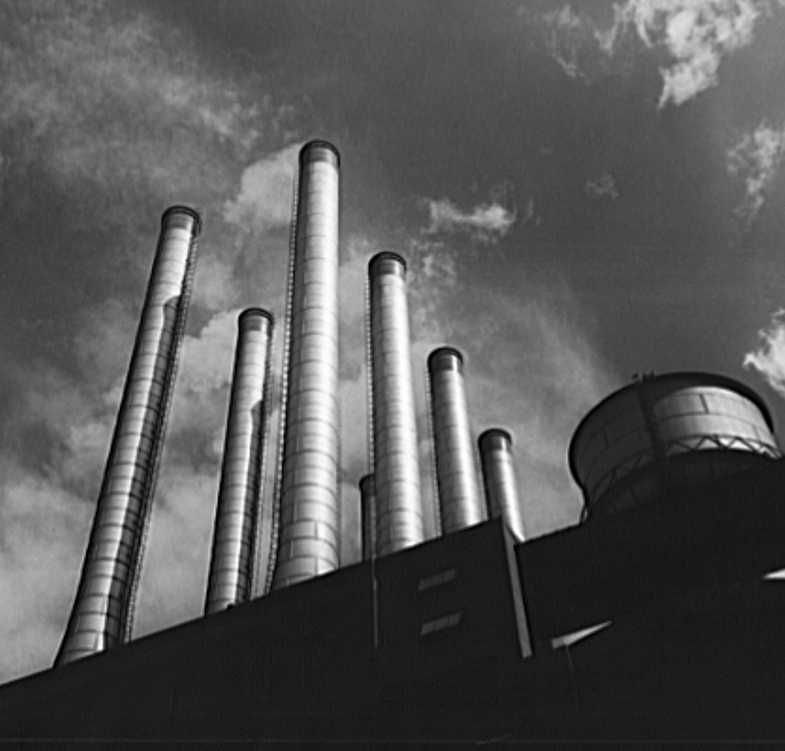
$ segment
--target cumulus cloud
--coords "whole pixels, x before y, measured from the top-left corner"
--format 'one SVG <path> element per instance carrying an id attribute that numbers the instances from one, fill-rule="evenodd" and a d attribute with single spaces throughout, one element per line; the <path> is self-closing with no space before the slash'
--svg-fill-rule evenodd
<path id="1" fill-rule="evenodd" d="M 668 104 L 681 105 L 718 83 L 718 72 L 723 58 L 751 43 L 756 22 L 770 4 L 765 0 L 627 0 L 614 5 L 614 19 L 610 27 L 602 27 L 587 12 L 577 12 L 569 5 L 543 15 L 541 21 L 545 30 L 547 50 L 569 77 L 589 79 L 594 72 L 607 69 L 608 63 L 617 53 L 630 32 L 647 47 L 665 50 L 671 61 L 661 68 L 662 86 L 658 105 L 660 109 Z"/>
<path id="2" fill-rule="evenodd" d="M 745 368 L 756 370 L 779 395 L 785 398 L 785 309 L 781 309 L 772 314 L 769 326 L 757 331 L 758 347 L 745 355 L 743 362 Z"/>
<path id="3" fill-rule="evenodd" d="M 771 127 L 763 121 L 754 131 L 745 134 L 727 151 L 727 166 L 729 173 L 744 180 L 745 197 L 736 209 L 736 214 L 749 223 L 754 219 L 764 204 L 766 191 L 772 182 L 785 155 L 785 128 L 777 129 Z"/>
<path id="4" fill-rule="evenodd" d="M 605 172 L 596 178 L 587 180 L 584 186 L 584 191 L 590 198 L 597 199 L 607 198 L 611 200 L 617 199 L 620 195 L 616 186 L 615 180 L 612 174 Z"/>
<path id="5" fill-rule="evenodd" d="M 508 233 L 516 220 L 516 214 L 497 202 L 483 203 L 465 211 L 456 206 L 451 200 L 444 198 L 439 200 L 425 199 L 422 204 L 428 209 L 429 223 L 424 232 L 431 235 L 445 233 L 464 232 L 469 234 L 475 239 L 483 243 L 495 243 Z"/>
<path id="6" fill-rule="evenodd" d="M 292 204 L 292 189 L 297 162 L 297 155 L 301 144 L 295 143 L 262 158 L 245 168 L 242 175 L 240 190 L 234 199 L 225 203 L 223 213 L 225 221 L 250 230 L 261 231 L 276 227 L 287 226 L 290 220 Z"/>

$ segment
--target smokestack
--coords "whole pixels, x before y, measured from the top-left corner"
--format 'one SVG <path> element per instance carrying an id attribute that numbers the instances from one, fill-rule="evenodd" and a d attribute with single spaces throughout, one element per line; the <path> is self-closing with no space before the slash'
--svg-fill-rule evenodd
<path id="1" fill-rule="evenodd" d="M 241 313 L 238 320 L 238 334 L 224 449 L 205 608 L 205 614 L 221 611 L 227 607 L 250 599 L 252 592 L 256 537 L 259 514 L 263 449 L 267 416 L 266 392 L 273 325 L 271 313 L 258 308 L 248 308 Z"/>
<path id="2" fill-rule="evenodd" d="M 525 536 L 522 512 L 518 496 L 512 453 L 512 437 L 508 431 L 494 427 L 479 435 L 478 444 L 480 452 L 488 518 L 502 518 L 519 541 L 524 541 Z"/>
<path id="3" fill-rule="evenodd" d="M 381 556 L 424 542 L 423 510 L 421 502 L 418 451 L 411 365 L 408 312 L 406 294 L 406 262 L 397 254 L 382 251 L 369 261 L 370 308 L 374 479 L 377 504 L 376 525 L 376 554 Z"/>
<path id="4" fill-rule="evenodd" d="M 192 208 L 172 205 L 162 216 L 161 231 L 110 449 L 74 605 L 55 664 L 60 665 L 115 646 L 129 639 L 132 628 L 133 608 L 141 565 L 145 536 L 192 283 L 197 236 L 200 230 L 200 217 Z"/>
<path id="5" fill-rule="evenodd" d="M 361 536 L 362 560 L 366 561 L 376 557 L 375 543 L 376 531 L 376 500 L 373 474 L 367 474 L 360 479 L 359 485 L 361 501 Z"/>
<path id="6" fill-rule="evenodd" d="M 340 532 L 340 501 L 338 492 L 339 418 L 337 401 L 338 355 L 338 313 L 337 290 L 339 217 L 339 153 L 333 145 L 324 141 L 311 141 L 300 150 L 298 196 L 295 224 L 294 255 L 288 330 L 287 392 L 280 486 L 280 521 L 277 560 L 272 586 L 276 589 L 334 570 L 339 566 Z"/>
<path id="7" fill-rule="evenodd" d="M 428 363 L 436 472 L 443 534 L 447 534 L 483 521 L 484 515 L 479 492 L 467 407 L 463 375 L 463 356 L 458 350 L 451 347 L 441 347 L 430 353 Z"/>

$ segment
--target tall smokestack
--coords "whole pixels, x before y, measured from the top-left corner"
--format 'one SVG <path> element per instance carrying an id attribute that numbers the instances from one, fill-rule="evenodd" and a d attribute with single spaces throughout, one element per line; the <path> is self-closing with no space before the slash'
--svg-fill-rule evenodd
<path id="1" fill-rule="evenodd" d="M 366 474 L 360 480 L 359 484 L 361 503 L 361 538 L 362 560 L 366 561 L 376 557 L 376 547 L 375 543 L 376 533 L 376 500 L 373 474 Z"/>
<path id="2" fill-rule="evenodd" d="M 485 431 L 479 436 L 478 443 L 480 453 L 488 517 L 493 518 L 502 518 L 518 540 L 523 542 L 525 535 L 522 512 L 518 496 L 512 453 L 512 437 L 506 430 L 494 428 Z"/>
<path id="3" fill-rule="evenodd" d="M 340 501 L 338 492 L 339 418 L 337 401 L 338 357 L 338 307 L 337 292 L 339 213 L 339 153 L 333 145 L 324 141 L 311 141 L 300 150 L 298 196 L 295 224 L 294 256 L 290 306 L 287 379 L 288 384 L 280 484 L 280 522 L 277 560 L 272 586 L 277 589 L 336 569 L 339 565 L 340 533 Z"/>
<path id="4" fill-rule="evenodd" d="M 238 320 L 238 334 L 224 449 L 205 608 L 206 615 L 220 611 L 231 605 L 247 601 L 252 593 L 256 538 L 259 513 L 263 453 L 267 414 L 266 393 L 273 322 L 270 312 L 257 308 L 248 308 L 241 313 Z"/>
<path id="5" fill-rule="evenodd" d="M 197 236 L 200 230 L 199 214 L 189 207 L 171 206 L 162 216 L 161 231 L 110 449 L 74 605 L 55 664 L 60 665 L 118 645 L 130 638 L 134 602 L 141 565 L 145 536 L 191 289 Z"/>
<path id="6" fill-rule="evenodd" d="M 480 497 L 468 416 L 463 375 L 463 356 L 458 350 L 451 347 L 442 347 L 432 351 L 428 358 L 428 367 L 430 387 L 433 436 L 442 530 L 446 534 L 483 521 L 484 515 Z"/>
<path id="7" fill-rule="evenodd" d="M 417 437 L 410 352 L 409 326 L 406 293 L 406 262 L 397 254 L 382 251 L 369 261 L 370 307 L 374 480 L 377 505 L 376 522 L 376 555 L 384 555 L 424 542 L 423 512 L 421 503 Z"/>

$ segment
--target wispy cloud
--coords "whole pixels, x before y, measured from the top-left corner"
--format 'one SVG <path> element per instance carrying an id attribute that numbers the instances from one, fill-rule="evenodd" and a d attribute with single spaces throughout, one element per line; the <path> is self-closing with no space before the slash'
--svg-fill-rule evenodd
<path id="1" fill-rule="evenodd" d="M 614 19 L 610 26 L 604 27 L 597 23 L 589 13 L 575 11 L 569 3 L 559 10 L 543 14 L 541 19 L 545 30 L 547 49 L 555 61 L 569 77 L 589 80 L 595 73 L 607 70 L 609 61 L 618 53 L 624 39 L 631 33 L 648 48 L 665 50 L 671 61 L 661 68 L 662 88 L 658 103 L 659 109 L 671 104 L 678 106 L 717 84 L 720 65 L 725 57 L 751 43 L 756 22 L 772 6 L 768 0 L 628 0 L 614 5 Z"/>
<path id="2" fill-rule="evenodd" d="M 781 309 L 772 314 L 769 326 L 757 331 L 758 347 L 744 356 L 743 367 L 756 370 L 779 395 L 785 398 L 785 310 Z"/>
<path id="3" fill-rule="evenodd" d="M 611 173 L 605 172 L 596 178 L 587 180 L 584 186 L 584 191 L 590 198 L 597 199 L 607 198 L 611 200 L 617 199 L 620 195 L 616 185 L 614 177 Z"/>
<path id="4" fill-rule="evenodd" d="M 466 232 L 481 243 L 495 243 L 509 232 L 516 220 L 515 212 L 496 202 L 482 203 L 468 210 L 462 210 L 446 197 L 438 200 L 424 198 L 423 205 L 428 209 L 429 223 L 424 232 L 431 235 L 445 233 Z"/>
<path id="5" fill-rule="evenodd" d="M 0 681 L 50 665 L 72 601 L 104 464 L 154 244 L 156 213 L 172 202 L 194 203 L 205 214 L 188 335 L 185 339 L 163 460 L 137 613 L 138 635 L 200 613 L 214 507 L 238 309 L 244 304 L 262 304 L 277 312 L 282 308 L 286 258 L 285 226 L 290 206 L 291 181 L 279 197 L 265 188 L 263 165 L 272 165 L 280 186 L 283 172 L 293 173 L 296 162 L 285 164 L 295 146 L 279 148 L 298 135 L 284 136 L 293 110 L 267 97 L 254 77 L 225 72 L 201 59 L 187 35 L 157 22 L 150 16 L 97 0 L 64 4 L 50 0 L 33 0 L 15 10 L 13 27 L 0 36 L 1 79 L 0 137 L 14 148 L 2 156 L 0 183 L 20 205 L 19 223 L 39 221 L 40 195 L 44 195 L 43 213 L 61 203 L 69 209 L 58 230 L 67 237 L 63 252 L 78 252 L 79 282 L 86 289 L 83 306 L 60 311 L 67 334 L 54 358 L 16 366 L 14 357 L 3 357 L 2 375 L 19 396 L 4 412 L 0 489 L 3 534 L 0 543 L 0 592 L 13 605 L 0 620 L 0 638 L 16 647 L 0 652 Z M 68 285 L 45 261 L 37 279 L 43 285 Z M 265 250 L 265 274 L 249 275 L 247 267 L 259 268 L 259 243 Z M 267 215 L 254 212 L 248 202 L 267 200 Z M 267 231 L 283 234 L 283 242 L 267 243 Z M 55 269 L 71 269 L 62 259 Z"/>
<path id="6" fill-rule="evenodd" d="M 765 202 L 765 194 L 776 175 L 785 154 L 785 128 L 777 129 L 771 127 L 765 122 L 761 122 L 754 131 L 745 134 L 727 151 L 727 166 L 729 173 L 744 180 L 745 197 L 736 209 L 736 215 L 748 222 L 754 220 Z"/>
<path id="7" fill-rule="evenodd" d="M 570 5 L 564 5 L 560 9 L 547 12 L 543 16 L 547 37 L 546 43 L 551 56 L 569 78 L 576 79 L 587 79 L 587 62 L 583 59 L 587 54 L 592 54 L 597 42 L 593 24 L 585 17 L 574 11 Z"/>

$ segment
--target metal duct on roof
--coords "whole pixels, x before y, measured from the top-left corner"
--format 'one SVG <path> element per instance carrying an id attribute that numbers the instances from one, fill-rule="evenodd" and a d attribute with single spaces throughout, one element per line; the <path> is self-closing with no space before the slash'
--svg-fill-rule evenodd
<path id="1" fill-rule="evenodd" d="M 63 664 L 118 645 L 130 637 L 136 586 L 139 578 L 145 537 L 192 283 L 197 236 L 200 230 L 200 217 L 192 208 L 172 205 L 162 216 L 160 235 L 98 500 L 74 605 L 55 663 Z"/>
<path id="2" fill-rule="evenodd" d="M 296 214 L 291 306 L 289 314 L 287 389 L 280 486 L 280 513 L 277 558 L 272 587 L 278 589 L 336 569 L 339 565 L 340 537 L 340 499 L 338 489 L 339 434 L 338 387 L 338 292 L 337 288 L 339 225 L 339 156 L 336 147 L 324 141 L 310 141 L 300 151 L 298 193 Z"/>
<path id="3" fill-rule="evenodd" d="M 482 522 L 485 516 L 479 492 L 473 445 L 470 430 L 463 374 L 463 356 L 458 350 L 451 347 L 442 347 L 433 351 L 428 358 L 433 436 L 442 530 L 446 534 Z"/>
<path id="4" fill-rule="evenodd" d="M 261 492 L 263 447 L 268 409 L 265 401 L 273 327 L 273 320 L 270 313 L 257 307 L 243 310 L 238 320 L 238 332 L 217 508 L 205 606 L 205 614 L 216 612 L 251 598 L 253 582 L 255 545 Z"/>
<path id="5" fill-rule="evenodd" d="M 371 370 L 372 376 L 373 460 L 376 503 L 376 555 L 384 555 L 424 542 L 424 529 L 420 485 L 418 447 L 411 363 L 409 326 L 406 287 L 406 264 L 401 256 L 389 252 L 382 252 L 373 257 L 369 263 Z"/>
<path id="6" fill-rule="evenodd" d="M 522 509 L 519 500 L 512 453 L 512 437 L 508 431 L 498 428 L 485 430 L 479 437 L 478 444 L 480 454 L 488 518 L 502 518 L 519 541 L 524 541 L 525 537 Z"/>

